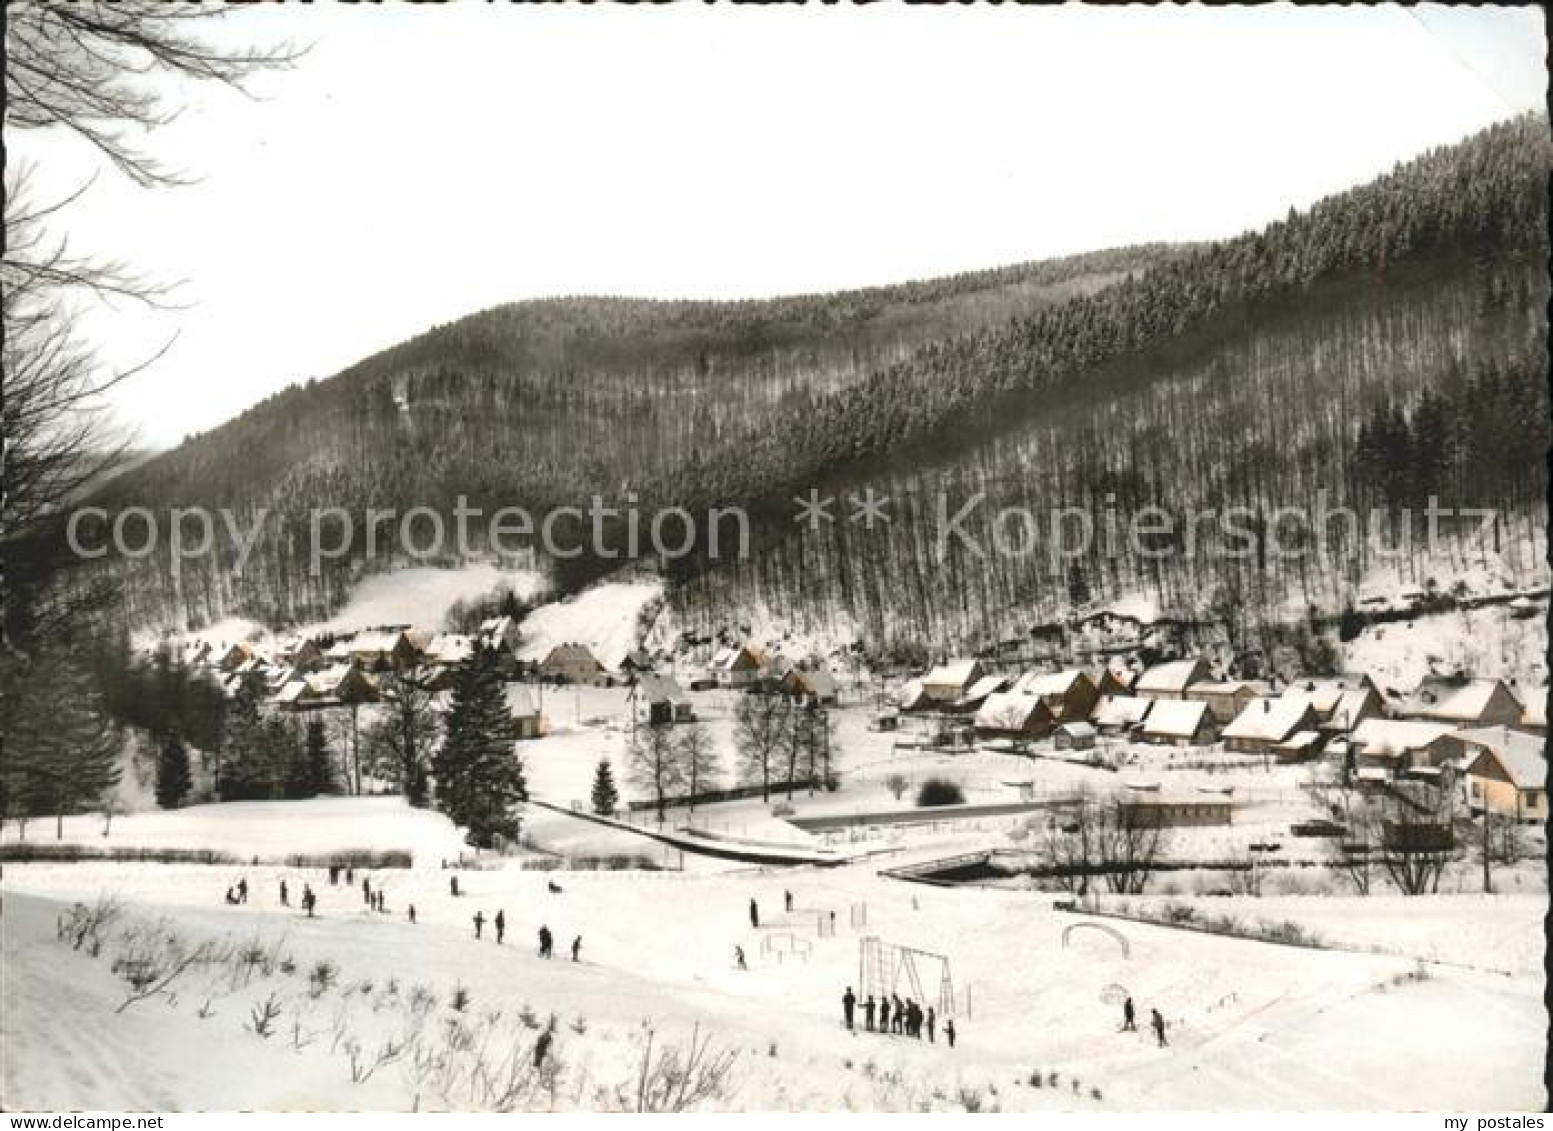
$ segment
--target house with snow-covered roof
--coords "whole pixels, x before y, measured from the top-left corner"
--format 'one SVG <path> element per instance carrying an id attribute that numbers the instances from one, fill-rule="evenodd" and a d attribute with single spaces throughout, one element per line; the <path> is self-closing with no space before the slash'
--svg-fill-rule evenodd
<path id="1" fill-rule="evenodd" d="M 1526 708 L 1501 679 L 1458 679 L 1433 677 L 1423 681 L 1406 702 L 1401 712 L 1406 716 L 1464 726 L 1518 725 Z"/>
<path id="2" fill-rule="evenodd" d="M 1132 688 L 1133 695 L 1155 699 L 1186 699 L 1189 688 L 1210 678 L 1209 667 L 1205 660 L 1199 658 L 1173 661 L 1154 665 L 1139 675 Z"/>
<path id="3" fill-rule="evenodd" d="M 1459 732 L 1465 746 L 1463 782 L 1468 806 L 1474 812 L 1491 812 L 1520 821 L 1544 822 L 1548 814 L 1547 783 L 1548 771 L 1544 739 L 1506 726 L 1467 729 Z"/>
<path id="4" fill-rule="evenodd" d="M 935 666 L 920 679 L 925 696 L 934 703 L 947 705 L 963 698 L 972 686 L 988 675 L 979 659 L 960 659 Z"/>
<path id="5" fill-rule="evenodd" d="M 1226 750 L 1239 753 L 1268 754 L 1301 731 L 1316 732 L 1318 717 L 1310 703 L 1297 699 L 1263 697 L 1252 701 L 1224 728 L 1221 735 Z"/>
<path id="6" fill-rule="evenodd" d="M 1108 696 L 1099 699 L 1090 719 L 1100 734 L 1108 736 L 1126 736 L 1141 726 L 1154 703 L 1151 699 L 1133 696 Z"/>
<path id="7" fill-rule="evenodd" d="M 1270 695 L 1271 688 L 1265 681 L 1227 679 L 1222 680 L 1205 680 L 1190 685 L 1185 692 L 1185 697 L 1207 703 L 1216 723 L 1223 724 L 1235 719 L 1256 697 Z"/>
<path id="8" fill-rule="evenodd" d="M 989 695 L 976 712 L 973 724 L 977 732 L 984 735 L 1036 739 L 1048 736 L 1057 720 L 1046 701 L 1038 696 L 1024 694 L 1014 691 L 1004 691 Z"/>
<path id="9" fill-rule="evenodd" d="M 538 669 L 541 676 L 554 682 L 591 685 L 602 684 L 607 677 L 606 670 L 586 645 L 576 642 L 566 642 L 552 647 L 541 662 Z"/>
<path id="10" fill-rule="evenodd" d="M 1145 742 L 1178 746 L 1205 745 L 1214 741 L 1215 729 L 1206 703 L 1193 700 L 1161 698 L 1155 700 L 1139 730 L 1139 737 Z"/>
<path id="11" fill-rule="evenodd" d="M 782 690 L 792 697 L 824 705 L 834 705 L 837 701 L 839 692 L 836 679 L 828 669 L 820 668 L 809 670 L 794 667 L 782 678 Z"/>
<path id="12" fill-rule="evenodd" d="M 504 690 L 509 713 L 517 725 L 518 736 L 523 739 L 535 739 L 543 736 L 548 730 L 547 722 L 530 686 L 520 683 L 508 683 Z"/>
<path id="13" fill-rule="evenodd" d="M 638 678 L 630 694 L 633 700 L 637 721 L 652 725 L 695 721 L 695 713 L 690 697 L 671 676 L 659 673 L 643 673 Z"/>
<path id="14" fill-rule="evenodd" d="M 1348 765 L 1364 780 L 1382 780 L 1418 769 L 1433 769 L 1460 759 L 1464 752 L 1464 743 L 1450 724 L 1423 721 L 1373 718 L 1363 721 L 1348 739 Z"/>
<path id="15" fill-rule="evenodd" d="M 1079 669 L 1069 669 L 1061 671 L 1044 673 L 1026 673 L 1017 679 L 1012 690 L 1037 696 L 1044 700 L 1058 722 L 1087 720 L 1100 697 L 1099 687 L 1088 673 Z"/>
<path id="16" fill-rule="evenodd" d="M 715 680 L 717 686 L 727 688 L 747 688 L 759 682 L 766 662 L 763 652 L 752 644 L 743 643 L 738 645 L 721 647 L 713 656 L 707 668 L 708 675 Z"/>

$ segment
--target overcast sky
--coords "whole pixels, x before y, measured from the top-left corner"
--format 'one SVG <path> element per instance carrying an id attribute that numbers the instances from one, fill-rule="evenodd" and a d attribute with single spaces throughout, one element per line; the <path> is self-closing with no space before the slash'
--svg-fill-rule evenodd
<path id="1" fill-rule="evenodd" d="M 160 157 L 201 177 L 194 187 L 145 191 L 106 171 L 68 218 L 72 245 L 128 261 L 145 275 L 184 281 L 181 311 L 99 313 L 85 324 L 111 360 L 127 363 L 177 333 L 168 356 L 117 395 L 116 407 L 148 444 L 167 444 L 219 422 L 289 382 L 324 376 L 430 326 L 504 301 L 562 293 L 739 297 L 884 283 L 1122 244 L 1230 236 L 1384 171 L 1398 161 L 1545 102 L 1544 35 L 1537 10 L 1476 8 L 932 8 L 532 7 L 467 3 L 453 6 L 260 7 L 225 22 L 222 39 L 311 43 L 299 66 L 255 83 L 256 99 L 191 85 L 177 91 L 189 110 L 146 142 Z M 37 159 L 44 187 L 76 185 L 95 165 L 75 141 L 11 135 L 13 154 Z"/>

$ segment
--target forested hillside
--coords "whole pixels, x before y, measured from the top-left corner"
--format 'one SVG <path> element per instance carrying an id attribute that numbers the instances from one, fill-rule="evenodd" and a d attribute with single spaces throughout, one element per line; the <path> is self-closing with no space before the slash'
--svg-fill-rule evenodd
<path id="1" fill-rule="evenodd" d="M 431 507 L 448 514 L 461 494 L 486 512 L 517 505 L 539 514 L 554 506 L 584 504 L 595 493 L 615 497 L 648 480 L 697 487 L 693 470 L 704 454 L 782 416 L 803 415 L 814 402 L 942 337 L 1008 321 L 1147 270 L 1186 249 L 1158 245 L 1102 252 L 906 284 L 831 294 L 732 302 L 660 301 L 604 297 L 574 297 L 509 304 L 440 326 L 326 380 L 291 386 L 227 423 L 120 477 L 96 500 L 107 505 L 230 507 L 246 522 L 262 507 L 301 539 L 310 508 L 340 507 L 359 517 L 369 507 Z M 190 565 L 176 581 L 162 563 L 120 564 L 131 620 L 152 623 L 210 619 L 238 611 L 273 622 L 316 618 L 335 609 L 357 570 L 351 562 L 336 563 L 323 578 L 309 578 L 301 548 L 273 537 L 260 546 L 243 578 Z"/>
<path id="2" fill-rule="evenodd" d="M 1319 558 L 1268 563 L 1267 532 L 1275 508 L 1317 506 L 1422 507 L 1431 493 L 1457 505 L 1498 507 L 1498 549 L 1541 536 L 1548 431 L 1545 370 L 1547 123 L 1527 116 L 1432 153 L 1256 232 L 1202 247 L 1134 249 L 893 288 L 741 304 L 572 298 L 502 307 L 429 332 L 331 379 L 290 390 L 113 484 L 110 502 L 273 507 L 305 532 L 308 506 L 451 508 L 460 493 L 480 507 L 579 505 L 593 492 L 644 508 L 742 503 L 752 514 L 756 551 L 748 561 L 709 561 L 700 553 L 666 564 L 685 623 L 712 630 L 757 603 L 796 623 L 846 619 L 878 646 L 900 637 L 931 647 L 970 645 L 1118 596 L 1143 592 L 1179 616 L 1235 609 L 1237 619 L 1278 620 L 1309 606 L 1334 613 L 1374 563 L 1370 550 L 1340 538 Z M 998 508 L 1084 507 L 1098 525 L 1111 513 L 1122 528 L 1145 508 L 1248 508 L 1250 560 L 1226 564 L 1201 545 L 1158 561 L 1100 548 L 1059 560 L 1042 532 L 1022 555 L 935 550 L 938 493 L 952 512 L 981 492 L 980 529 Z M 241 611 L 274 622 L 315 617 L 340 600 L 356 567 L 343 561 L 322 579 L 305 578 L 297 549 L 272 537 L 239 583 L 213 569 L 173 587 L 162 569 L 124 563 L 132 619 L 163 622 Z M 841 520 L 811 533 L 793 524 L 793 495 L 858 492 L 868 485 L 892 497 L 891 523 L 870 533 Z M 621 565 L 589 554 L 553 566 L 560 585 L 573 589 Z"/>

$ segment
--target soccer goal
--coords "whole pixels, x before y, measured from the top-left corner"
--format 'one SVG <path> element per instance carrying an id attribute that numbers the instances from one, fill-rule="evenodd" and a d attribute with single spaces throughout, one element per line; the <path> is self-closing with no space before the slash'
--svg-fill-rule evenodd
<path id="1" fill-rule="evenodd" d="M 859 982 L 862 996 L 887 997 L 893 995 L 903 995 L 925 1005 L 935 1001 L 938 1014 L 945 1019 L 955 1016 L 955 995 L 948 956 L 884 941 L 875 936 L 860 938 L 860 971 Z M 926 991 L 933 989 L 933 997 Z"/>

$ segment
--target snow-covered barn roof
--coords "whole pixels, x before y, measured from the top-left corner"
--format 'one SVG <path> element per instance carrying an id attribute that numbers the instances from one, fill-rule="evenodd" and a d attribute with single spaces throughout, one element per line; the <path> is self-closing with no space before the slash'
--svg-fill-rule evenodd
<path id="1" fill-rule="evenodd" d="M 1192 700 L 1159 700 L 1154 702 L 1143 724 L 1143 734 L 1170 737 L 1192 737 L 1199 731 L 1203 724 L 1209 706 L 1204 702 Z"/>
<path id="2" fill-rule="evenodd" d="M 1312 711 L 1310 704 L 1301 698 L 1287 699 L 1258 698 L 1249 702 L 1223 730 L 1222 737 L 1227 738 L 1282 742 L 1308 721 Z"/>
<path id="3" fill-rule="evenodd" d="M 1142 722 L 1156 701 L 1147 698 L 1128 696 L 1104 696 L 1099 700 L 1091 717 L 1093 722 L 1099 727 L 1124 727 Z"/>
<path id="4" fill-rule="evenodd" d="M 1182 693 L 1187 687 L 1203 678 L 1206 666 L 1201 660 L 1188 659 L 1168 662 L 1150 667 L 1140 675 L 1132 687 L 1136 692 Z"/>

